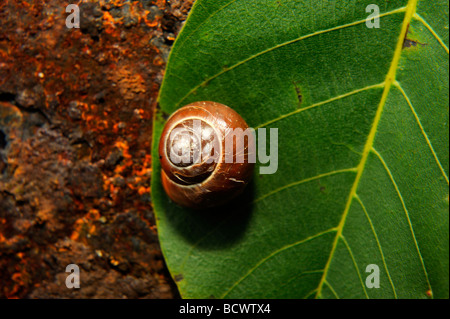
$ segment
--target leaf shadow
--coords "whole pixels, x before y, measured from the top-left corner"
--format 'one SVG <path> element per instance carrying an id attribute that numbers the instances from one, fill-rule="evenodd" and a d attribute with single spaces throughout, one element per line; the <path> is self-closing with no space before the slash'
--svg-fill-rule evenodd
<path id="1" fill-rule="evenodd" d="M 172 203 L 168 203 L 167 212 L 167 221 L 170 226 L 187 241 L 193 246 L 207 250 L 217 250 L 229 248 L 239 243 L 245 232 L 251 219 L 253 209 L 254 191 L 255 185 L 252 180 L 247 186 L 242 194 L 224 205 L 202 210 L 196 210 L 184 208 L 176 206 Z"/>

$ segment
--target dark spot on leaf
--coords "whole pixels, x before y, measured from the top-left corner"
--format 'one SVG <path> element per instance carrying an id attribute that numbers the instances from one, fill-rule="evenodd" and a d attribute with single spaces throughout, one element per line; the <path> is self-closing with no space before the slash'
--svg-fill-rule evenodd
<path id="1" fill-rule="evenodd" d="M 409 29 L 409 25 L 408 24 L 408 29 L 405 35 L 405 36 L 403 44 L 403 49 L 412 47 L 416 47 L 418 45 L 424 46 L 428 44 L 425 43 L 421 43 L 415 40 L 410 39 L 408 38 L 408 34 L 410 33 Z"/>
<path id="2" fill-rule="evenodd" d="M 297 96 L 299 102 L 299 106 L 300 106 L 303 100 L 303 98 L 302 94 L 301 89 L 296 82 L 293 82 Z"/>
<path id="3" fill-rule="evenodd" d="M 403 48 L 408 48 L 412 46 L 417 46 L 417 43 L 415 41 L 411 41 L 411 40 L 405 38 L 403 45 Z"/>
<path id="4" fill-rule="evenodd" d="M 174 280 L 177 282 L 179 282 L 184 279 L 183 275 L 182 274 L 178 274 L 174 276 Z"/>
<path id="5" fill-rule="evenodd" d="M 320 181 L 318 181 L 318 183 L 319 189 L 321 193 L 325 194 L 327 189 L 326 185 L 322 185 Z"/>
<path id="6" fill-rule="evenodd" d="M 403 49 L 404 49 L 412 47 L 417 47 L 415 46 L 419 45 L 423 47 L 427 45 L 426 43 L 420 43 L 420 42 L 408 39 L 405 39 L 405 41 L 403 41 Z"/>
<path id="7" fill-rule="evenodd" d="M 167 119 L 171 116 L 166 112 L 162 111 L 161 113 L 164 120 L 169 120 Z"/>
<path id="8" fill-rule="evenodd" d="M 209 299 L 215 299 L 217 298 L 213 295 L 211 295 L 210 294 Z"/>
<path id="9" fill-rule="evenodd" d="M 412 47 L 416 47 L 417 45 L 424 46 L 428 44 L 424 43 L 426 44 L 423 43 L 420 43 L 420 42 L 408 39 L 405 38 L 403 45 L 403 49 Z"/>

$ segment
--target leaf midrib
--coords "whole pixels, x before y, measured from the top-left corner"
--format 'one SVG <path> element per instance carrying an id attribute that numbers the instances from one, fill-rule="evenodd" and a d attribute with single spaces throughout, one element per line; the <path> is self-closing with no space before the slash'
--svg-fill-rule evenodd
<path id="1" fill-rule="evenodd" d="M 354 198 L 357 196 L 357 190 L 369 155 L 373 149 L 373 145 L 386 101 L 390 90 L 396 79 L 396 74 L 403 47 L 403 43 L 411 20 L 416 10 L 418 0 L 409 0 L 407 5 L 404 19 L 390 67 L 386 76 L 385 85 L 380 102 L 367 141 L 365 145 L 360 163 L 358 166 L 357 175 L 351 190 L 340 222 L 337 228 L 338 228 L 330 254 L 329 258 L 325 266 L 323 274 L 316 293 L 316 298 L 321 297 L 322 289 L 327 277 L 330 266 L 340 238 L 342 237 L 342 234 L 349 211 Z M 432 290 L 428 278 L 426 269 L 416 240 L 415 242 L 427 279 L 427 284 L 431 292 Z M 411 228 L 415 240 L 415 237 L 411 224 Z"/>

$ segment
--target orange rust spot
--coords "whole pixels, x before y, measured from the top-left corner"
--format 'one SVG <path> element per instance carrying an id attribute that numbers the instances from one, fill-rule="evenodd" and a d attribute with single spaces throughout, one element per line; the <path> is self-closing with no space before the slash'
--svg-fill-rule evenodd
<path id="1" fill-rule="evenodd" d="M 166 4 L 166 0 L 157 0 L 156 3 L 157 6 L 161 9 L 163 9 L 164 8 Z"/>
<path id="2" fill-rule="evenodd" d="M 113 258 L 111 258 L 110 263 L 114 266 L 120 265 L 118 264 L 121 263 L 117 260 Z"/>
<path id="3" fill-rule="evenodd" d="M 161 66 L 165 64 L 164 60 L 159 56 L 155 57 L 155 58 L 153 62 L 156 66 Z"/>
<path id="4" fill-rule="evenodd" d="M 96 220 L 100 218 L 101 217 L 100 212 L 96 209 L 92 209 L 88 212 L 87 217 L 88 218 L 92 220 Z"/>
<path id="5" fill-rule="evenodd" d="M 18 282 L 22 282 L 21 277 L 22 279 L 22 274 L 20 273 L 14 273 L 11 278 L 13 279 L 11 280 Z"/>
<path id="6" fill-rule="evenodd" d="M 150 188 L 148 187 L 140 187 L 138 190 L 139 195 L 144 195 L 142 194 L 148 193 L 150 192 Z"/>
<path id="7" fill-rule="evenodd" d="M 156 20 L 151 22 L 146 19 L 144 20 L 146 25 L 150 27 L 154 27 L 158 25 L 159 22 Z"/>
<path id="8" fill-rule="evenodd" d="M 115 28 L 115 21 L 111 14 L 108 12 L 104 12 L 103 16 L 103 20 L 108 23 L 109 23 L 109 26 L 113 26 L 111 27 Z"/>
<path id="9" fill-rule="evenodd" d="M 79 218 L 74 224 L 74 230 L 70 236 L 71 240 L 75 241 L 79 239 L 81 231 L 83 226 L 86 222 L 85 218 L 83 217 L 81 218 Z"/>

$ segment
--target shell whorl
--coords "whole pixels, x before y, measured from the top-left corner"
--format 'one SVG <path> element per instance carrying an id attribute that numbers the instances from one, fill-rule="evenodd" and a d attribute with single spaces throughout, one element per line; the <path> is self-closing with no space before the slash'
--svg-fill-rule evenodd
<path id="1" fill-rule="evenodd" d="M 228 133 L 236 128 L 245 130 L 249 127 L 239 114 L 223 104 L 208 101 L 192 103 L 178 110 L 168 119 L 161 136 L 159 147 L 159 152 L 162 169 L 162 183 L 167 194 L 175 202 L 180 205 L 195 208 L 205 208 L 222 204 L 241 193 L 251 178 L 254 165 L 247 160 L 242 163 L 226 163 L 225 158 L 225 140 Z M 244 152 L 248 152 L 255 142 L 254 138 L 246 139 Z M 235 145 L 232 152 L 236 152 Z"/>

